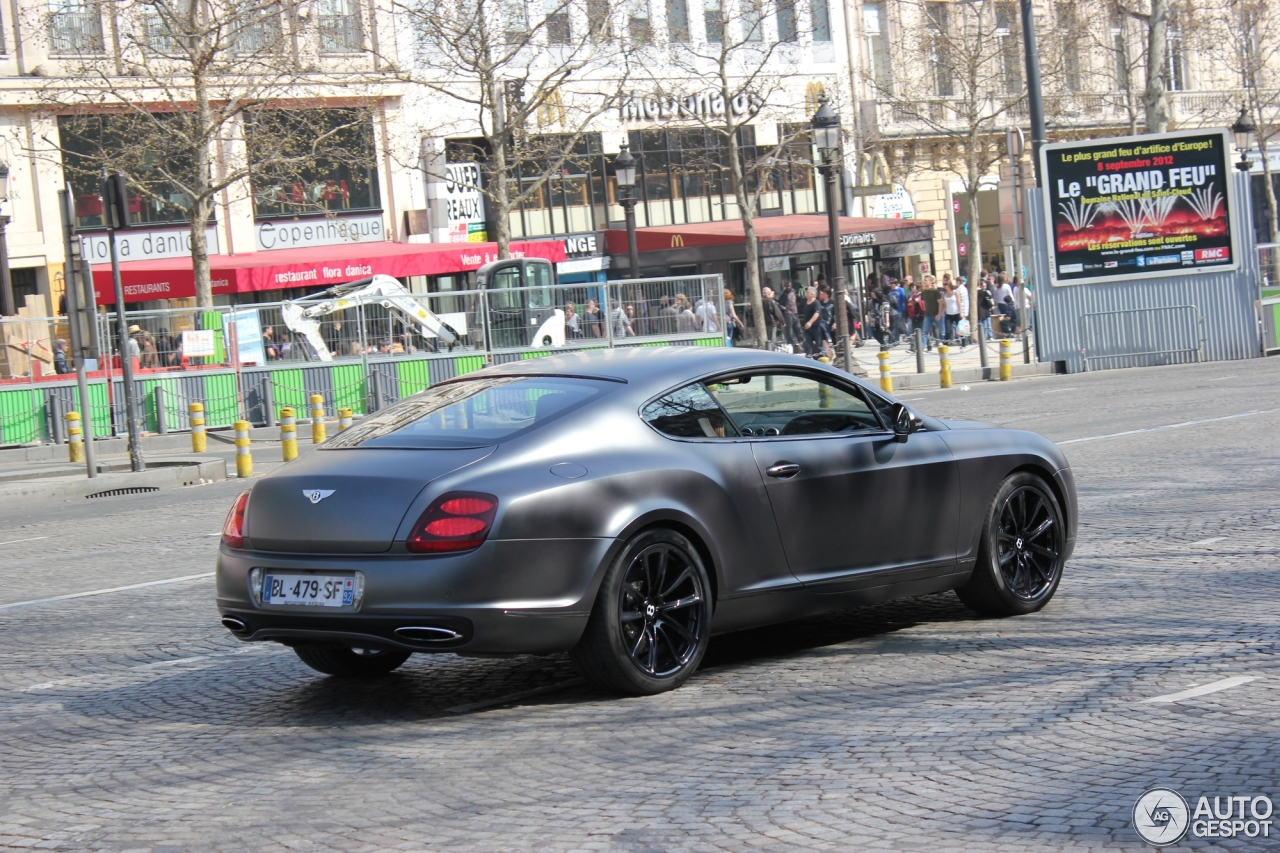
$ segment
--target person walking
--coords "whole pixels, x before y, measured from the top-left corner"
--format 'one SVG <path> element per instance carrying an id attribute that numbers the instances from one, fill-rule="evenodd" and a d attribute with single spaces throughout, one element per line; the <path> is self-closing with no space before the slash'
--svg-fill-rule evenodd
<path id="1" fill-rule="evenodd" d="M 957 323 L 958 334 L 963 345 L 968 345 L 973 330 L 968 328 L 970 315 L 969 310 L 970 305 L 969 290 L 966 277 L 960 276 L 955 289 L 959 310 L 960 319 Z"/>
<path id="2" fill-rule="evenodd" d="M 763 303 L 763 309 L 765 317 L 766 341 L 768 347 L 772 349 L 778 345 L 785 334 L 786 318 L 775 293 L 770 287 L 766 286 L 762 289 Z"/>
<path id="3" fill-rule="evenodd" d="M 604 337 L 603 319 L 595 299 L 588 299 L 582 318 L 582 323 L 585 336 L 589 338 L 599 338 Z"/>
<path id="4" fill-rule="evenodd" d="M 906 322 L 907 318 L 907 308 L 906 304 L 908 289 L 915 286 L 911 276 L 906 276 L 902 282 L 895 281 L 890 293 L 893 302 L 894 312 L 890 331 L 895 344 L 908 334 Z"/>
<path id="5" fill-rule="evenodd" d="M 928 276 L 924 281 L 922 290 L 923 318 L 923 335 L 926 345 L 926 351 L 932 351 L 933 343 L 935 337 L 940 342 L 942 338 L 941 327 L 943 312 L 941 293 L 936 286 L 936 279 L 932 276 Z"/>
<path id="6" fill-rule="evenodd" d="M 991 318 L 995 305 L 988 280 L 984 279 L 979 285 L 976 296 L 977 302 L 979 324 L 983 327 L 986 339 L 991 340 L 992 336 Z"/>
<path id="7" fill-rule="evenodd" d="M 66 374 L 71 372 L 66 355 L 67 345 L 67 341 L 60 338 L 55 341 L 53 361 L 56 374 Z"/>
<path id="8" fill-rule="evenodd" d="M 736 312 L 734 294 L 728 287 L 723 289 L 725 303 L 725 325 L 727 342 L 730 347 L 735 346 L 738 338 L 745 328 Z"/>
<path id="9" fill-rule="evenodd" d="M 817 289 L 813 287 L 808 287 L 805 293 L 805 303 L 801 311 L 801 318 L 803 323 L 805 356 L 814 357 L 815 353 L 821 351 L 822 335 L 821 323 L 822 319 L 822 310 L 817 298 Z"/>
<path id="10" fill-rule="evenodd" d="M 818 299 L 821 316 L 820 324 L 822 331 L 822 342 L 825 353 L 830 360 L 834 361 L 833 337 L 835 333 L 836 323 L 834 311 L 835 307 L 832 301 L 832 294 L 830 288 L 820 288 L 818 290 Z"/>
<path id="11" fill-rule="evenodd" d="M 577 339 L 581 339 L 583 335 L 580 325 L 580 319 L 572 302 L 566 302 L 564 307 L 565 325 L 565 333 L 566 339 L 572 340 Z"/>
<path id="12" fill-rule="evenodd" d="M 944 281 L 942 300 L 944 308 L 944 338 L 949 344 L 953 339 L 961 316 L 955 284 L 948 279 Z"/>
<path id="13" fill-rule="evenodd" d="M 785 331 L 788 344 L 793 347 L 803 345 L 804 339 L 804 334 L 800 317 L 800 307 L 798 303 L 798 281 L 786 283 L 780 298 L 780 304 L 786 319 Z"/>

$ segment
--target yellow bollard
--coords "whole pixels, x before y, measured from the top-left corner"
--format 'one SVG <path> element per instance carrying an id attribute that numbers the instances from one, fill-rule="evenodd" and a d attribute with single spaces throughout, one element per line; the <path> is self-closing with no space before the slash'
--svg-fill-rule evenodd
<path id="1" fill-rule="evenodd" d="M 204 404 L 192 401 L 189 405 L 189 418 L 191 430 L 192 453 L 204 453 L 207 449 L 207 442 L 204 409 Z"/>
<path id="2" fill-rule="evenodd" d="M 324 442 L 327 438 L 324 418 L 323 397 L 317 393 L 310 396 L 311 410 L 312 440 L 315 445 Z"/>
<path id="3" fill-rule="evenodd" d="M 346 430 L 352 425 L 353 419 L 353 410 L 349 408 L 341 408 L 339 411 L 339 431 L 341 432 Z"/>
<path id="4" fill-rule="evenodd" d="M 1000 340 L 999 371 L 999 377 L 1000 381 L 1009 381 L 1012 375 L 1011 356 L 1011 342 L 1007 339 Z"/>
<path id="5" fill-rule="evenodd" d="M 82 431 L 80 422 L 81 418 L 79 412 L 72 411 L 65 413 L 69 457 L 70 463 L 84 463 L 84 451 Z"/>
<path id="6" fill-rule="evenodd" d="M 251 440 L 249 436 L 250 425 L 248 421 L 238 420 L 234 424 L 235 436 L 237 478 L 251 478 L 253 474 L 253 463 L 250 448 Z"/>
<path id="7" fill-rule="evenodd" d="M 952 387 L 952 383 L 951 370 L 949 362 L 949 347 L 943 344 L 938 347 L 940 366 L 940 388 L 948 388 Z"/>
<path id="8" fill-rule="evenodd" d="M 889 362 L 889 352 L 883 350 L 878 353 L 880 377 L 880 386 L 882 390 L 888 393 L 893 393 L 893 383 L 891 373 L 891 368 Z"/>
<path id="9" fill-rule="evenodd" d="M 280 412 L 280 424 L 283 461 L 288 462 L 298 456 L 295 414 L 295 410 L 290 407 L 283 407 Z"/>

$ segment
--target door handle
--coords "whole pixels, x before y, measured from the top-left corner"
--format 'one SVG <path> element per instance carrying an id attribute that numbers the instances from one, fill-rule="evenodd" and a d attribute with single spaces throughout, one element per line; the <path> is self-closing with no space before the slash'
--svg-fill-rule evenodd
<path id="1" fill-rule="evenodd" d="M 771 477 L 786 479 L 794 476 L 799 473 L 800 469 L 799 465 L 795 463 L 785 462 L 779 462 L 766 469 L 766 473 Z"/>

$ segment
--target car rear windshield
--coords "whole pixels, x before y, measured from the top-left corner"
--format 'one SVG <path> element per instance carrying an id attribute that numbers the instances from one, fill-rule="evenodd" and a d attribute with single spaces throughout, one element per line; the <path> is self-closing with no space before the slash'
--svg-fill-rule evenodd
<path id="1" fill-rule="evenodd" d="M 562 377 L 494 377 L 430 388 L 361 421 L 329 441 L 325 448 L 457 448 L 491 444 L 538 427 L 608 392 L 615 383 Z"/>

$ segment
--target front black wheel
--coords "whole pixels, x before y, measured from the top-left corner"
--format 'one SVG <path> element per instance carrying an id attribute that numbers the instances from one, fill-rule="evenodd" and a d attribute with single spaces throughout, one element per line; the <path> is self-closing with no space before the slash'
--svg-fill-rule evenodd
<path id="1" fill-rule="evenodd" d="M 403 664 L 413 654 L 407 651 L 354 648 L 328 645 L 308 644 L 294 647 L 295 652 L 302 661 L 314 670 L 329 675 L 350 678 L 375 677 L 388 674 Z"/>
<path id="2" fill-rule="evenodd" d="M 577 666 L 590 681 L 607 690 L 632 695 L 651 695 L 678 687 L 697 669 L 709 642 L 711 611 L 708 576 L 699 554 L 687 538 L 671 530 L 655 529 L 642 532 L 630 541 L 606 573 L 585 633 L 571 654 Z"/>
<path id="3" fill-rule="evenodd" d="M 1002 483 L 988 512 L 982 533 L 977 562 L 970 580 L 956 591 L 963 602 L 981 614 L 996 616 L 1021 615 L 1040 610 L 1052 598 L 1061 579 L 1065 548 L 1065 527 L 1061 509 L 1051 489 L 1038 476 L 1023 472 L 1010 476 Z"/>

